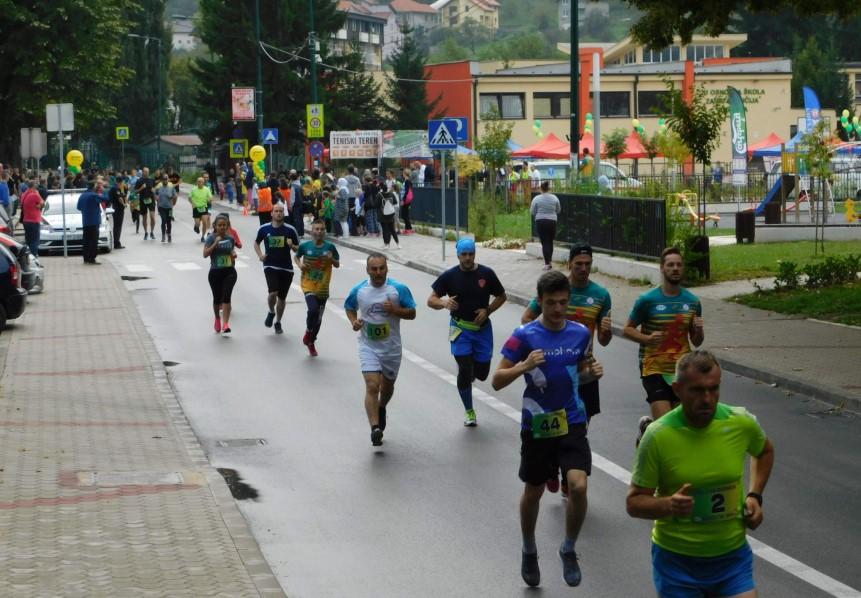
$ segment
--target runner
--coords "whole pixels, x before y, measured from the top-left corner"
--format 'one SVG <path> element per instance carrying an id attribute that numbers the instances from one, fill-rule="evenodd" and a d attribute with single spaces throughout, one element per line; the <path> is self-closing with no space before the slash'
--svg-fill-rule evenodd
<path id="1" fill-rule="evenodd" d="M 623 332 L 625 337 L 640 344 L 639 357 L 642 384 L 647 394 L 651 415 L 640 418 L 636 444 L 649 424 L 675 407 L 679 402 L 671 386 L 675 376 L 676 363 L 682 356 L 690 351 L 690 344 L 699 347 L 704 339 L 704 333 L 701 303 L 695 295 L 681 286 L 684 272 L 684 263 L 679 249 L 673 247 L 664 249 L 661 256 L 662 285 L 641 295 L 634 305 Z"/>
<path id="2" fill-rule="evenodd" d="M 132 220 L 135 225 L 135 234 L 139 234 L 141 218 L 141 203 L 139 195 L 136 189 L 137 182 L 140 177 L 136 174 L 129 177 L 129 203 L 131 211 L 131 216 Z"/>
<path id="3" fill-rule="evenodd" d="M 271 212 L 272 221 L 259 227 L 253 248 L 262 264 L 267 284 L 268 292 L 268 311 L 264 323 L 265 327 L 272 327 L 274 322 L 274 332 L 280 335 L 283 331 L 281 321 L 285 307 L 287 295 L 294 275 L 291 257 L 291 250 L 295 251 L 299 243 L 298 237 L 294 227 L 285 223 L 285 212 L 283 203 L 275 204 Z M 260 245 L 265 239 L 266 253 L 261 250 Z"/>
<path id="4" fill-rule="evenodd" d="M 232 290 L 237 280 L 237 275 L 234 263 L 236 257 L 235 248 L 235 241 L 229 232 L 229 220 L 220 214 L 215 218 L 214 232 L 208 234 L 204 242 L 203 257 L 211 259 L 211 265 L 208 277 L 213 296 L 213 309 L 215 318 L 214 327 L 216 333 L 229 334 L 231 330 L 229 323 L 231 308 L 231 298 Z"/>
<path id="5" fill-rule="evenodd" d="M 578 394 L 578 375 L 586 373 L 597 379 L 604 373 L 601 365 L 588 359 L 590 332 L 584 325 L 566 320 L 566 313 L 570 295 L 570 282 L 560 271 L 548 271 L 539 278 L 537 288 L 542 313 L 538 319 L 515 330 L 502 348 L 502 358 L 492 378 L 493 389 L 501 390 L 523 375 L 526 381 L 521 420 L 521 458 L 519 477 L 524 483 L 524 491 L 520 503 L 520 516 L 523 539 L 521 575 L 526 585 L 539 586 L 540 580 L 535 532 L 540 500 L 547 480 L 560 468 L 569 485 L 570 495 L 566 504 L 565 538 L 559 550 L 563 566 L 563 579 L 570 586 L 578 586 L 582 577 L 575 549 L 575 544 L 587 511 L 587 477 L 591 472 L 591 453 L 586 435 L 587 422 L 585 408 Z"/>
<path id="6" fill-rule="evenodd" d="M 649 426 L 638 449 L 627 498 L 627 512 L 632 517 L 656 520 L 651 534 L 653 577 L 658 595 L 671 597 L 730 596 L 737 598 L 755 598 L 757 594 L 753 577 L 753 555 L 746 538 L 745 527 L 756 529 L 763 521 L 762 496 L 774 463 L 774 448 L 754 416 L 742 408 L 720 403 L 721 366 L 709 351 L 696 350 L 685 354 L 678 362 L 676 379 L 672 387 L 681 404 Z M 743 495 L 745 457 L 751 454 L 749 493 Z"/>
<path id="7" fill-rule="evenodd" d="M 612 326 L 610 317 L 611 303 L 610 295 L 605 288 L 590 280 L 591 269 L 593 260 L 591 246 L 587 244 L 580 244 L 572 247 L 569 253 L 569 278 L 571 289 L 566 317 L 570 320 L 585 325 L 590 331 L 590 344 L 587 353 L 588 358 L 594 361 L 594 338 L 597 331 L 598 343 L 606 347 L 612 339 Z M 600 412 L 599 380 L 586 375 L 581 375 L 578 393 L 585 406 L 587 422 Z M 521 318 L 521 324 L 528 324 L 541 314 L 540 302 L 536 296 L 528 305 Z M 547 484 L 547 489 L 551 492 L 556 492 L 560 486 L 556 475 Z M 562 479 L 562 494 L 567 496 L 567 483 Z"/>
<path id="8" fill-rule="evenodd" d="M 318 355 L 315 344 L 321 325 L 322 319 L 329 293 L 329 288 L 332 272 L 332 267 L 340 267 L 338 249 L 330 242 L 326 240 L 326 229 L 324 221 L 318 218 L 313 221 L 311 228 L 312 240 L 300 244 L 295 256 L 295 260 L 302 273 L 301 284 L 307 306 L 306 331 L 302 341 L 308 348 L 310 355 L 314 357 Z"/>
<path id="9" fill-rule="evenodd" d="M 172 232 L 173 210 L 177 197 L 177 192 L 175 187 L 169 181 L 168 175 L 166 173 L 162 175 L 160 182 L 156 185 L 155 190 L 157 198 L 159 216 L 161 221 L 160 225 L 161 231 L 161 243 L 172 242 Z"/>
<path id="10" fill-rule="evenodd" d="M 210 225 L 210 216 L 209 209 L 212 199 L 212 194 L 210 188 L 205 185 L 205 181 L 203 177 L 197 177 L 196 185 L 189 194 L 188 199 L 192 206 L 192 214 L 194 221 L 194 233 L 201 233 L 201 241 L 204 241 L 204 236 L 209 229 Z"/>
<path id="11" fill-rule="evenodd" d="M 144 241 L 149 237 L 152 241 L 154 239 L 155 211 L 156 207 L 153 192 L 154 182 L 149 176 L 149 168 L 144 168 L 141 176 L 137 181 L 135 188 L 141 203 L 140 217 L 142 221 L 144 230 Z M 147 231 L 147 224 L 148 218 L 150 223 L 149 228 L 149 234 Z"/>
<path id="12" fill-rule="evenodd" d="M 457 388 L 465 410 L 464 426 L 473 427 L 477 425 L 477 419 L 472 400 L 472 386 L 474 379 L 485 381 L 489 373 L 493 349 L 493 333 L 489 316 L 501 307 L 506 300 L 506 293 L 495 272 L 486 266 L 475 263 L 475 243 L 472 239 L 462 238 L 455 244 L 459 265 L 444 271 L 432 284 L 432 292 L 427 301 L 428 306 L 436 310 L 447 309 L 451 315 L 448 335 L 452 353 L 458 365 Z"/>
<path id="13" fill-rule="evenodd" d="M 351 291 L 344 304 L 347 316 L 354 331 L 360 332 L 358 343 L 360 364 L 365 383 L 365 409 L 371 429 L 372 446 L 382 446 L 383 433 L 386 427 L 386 406 L 391 400 L 402 357 L 402 347 L 400 333 L 400 319 L 413 320 L 416 316 L 416 304 L 408 287 L 388 277 L 387 259 L 382 253 L 371 253 L 366 262 L 369 279 L 358 284 Z"/>

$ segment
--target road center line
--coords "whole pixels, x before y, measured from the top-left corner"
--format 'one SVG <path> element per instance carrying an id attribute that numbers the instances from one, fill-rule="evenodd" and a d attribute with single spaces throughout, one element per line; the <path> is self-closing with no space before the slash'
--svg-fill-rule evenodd
<path id="1" fill-rule="evenodd" d="M 757 556 L 818 589 L 836 598 L 861 598 L 861 592 L 748 535 L 748 540 L 753 551 Z M 630 483 L 631 473 L 627 470 L 593 451 L 591 464 L 611 477 L 626 485 Z M 479 389 L 473 388 L 473 396 L 498 412 L 519 424 L 521 420 L 521 412 Z M 456 377 L 411 351 L 403 348 L 403 354 L 406 359 L 447 383 L 456 387 Z M 340 309 L 332 311 L 343 320 L 348 320 L 344 312 Z"/>

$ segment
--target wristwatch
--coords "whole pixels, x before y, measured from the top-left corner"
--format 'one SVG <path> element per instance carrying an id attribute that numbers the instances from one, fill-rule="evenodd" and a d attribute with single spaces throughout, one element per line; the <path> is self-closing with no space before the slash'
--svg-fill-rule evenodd
<path id="1" fill-rule="evenodd" d="M 750 492 L 745 496 L 748 497 L 752 497 L 756 499 L 760 506 L 761 508 L 763 503 L 763 498 L 762 494 L 754 492 Z"/>

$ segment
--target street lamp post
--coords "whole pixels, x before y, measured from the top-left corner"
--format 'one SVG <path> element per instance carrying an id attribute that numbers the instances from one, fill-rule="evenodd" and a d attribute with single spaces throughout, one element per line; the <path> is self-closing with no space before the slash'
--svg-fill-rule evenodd
<path id="1" fill-rule="evenodd" d="M 257 48 L 257 70 L 257 87 L 256 91 L 257 101 L 257 123 L 258 143 L 263 143 L 263 129 L 264 125 L 263 114 L 263 99 L 262 76 L 262 66 L 261 31 L 260 8 L 260 0 L 255 0 L 255 21 Z"/>
<path id="2" fill-rule="evenodd" d="M 158 45 L 158 74 L 157 72 L 158 83 L 157 110 L 156 108 L 157 118 L 157 137 L 156 141 L 157 163 L 157 168 L 161 168 L 161 157 L 160 148 L 162 133 L 162 72 L 163 68 L 162 45 L 162 41 L 160 37 L 151 36 L 139 34 L 128 33 L 127 36 L 133 38 L 144 39 L 145 48 L 151 40 L 155 40 Z"/>

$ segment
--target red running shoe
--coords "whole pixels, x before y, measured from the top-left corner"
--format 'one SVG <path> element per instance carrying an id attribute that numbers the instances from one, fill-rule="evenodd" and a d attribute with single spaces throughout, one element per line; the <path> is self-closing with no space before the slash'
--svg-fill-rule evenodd
<path id="1" fill-rule="evenodd" d="M 314 357 L 318 357 L 318 353 L 313 342 L 307 344 L 310 356 Z"/>
<path id="2" fill-rule="evenodd" d="M 214 323 L 214 329 L 216 333 L 220 333 L 222 329 L 221 321 L 220 317 L 216 317 Z"/>
<path id="3" fill-rule="evenodd" d="M 554 476 L 553 478 L 546 481 L 546 488 L 549 492 L 554 493 L 558 492 L 560 486 L 559 479 Z"/>
<path id="4" fill-rule="evenodd" d="M 311 336 L 310 338 L 311 333 L 310 330 L 306 330 L 302 340 L 303 344 L 307 346 L 307 345 L 311 344 Z"/>

